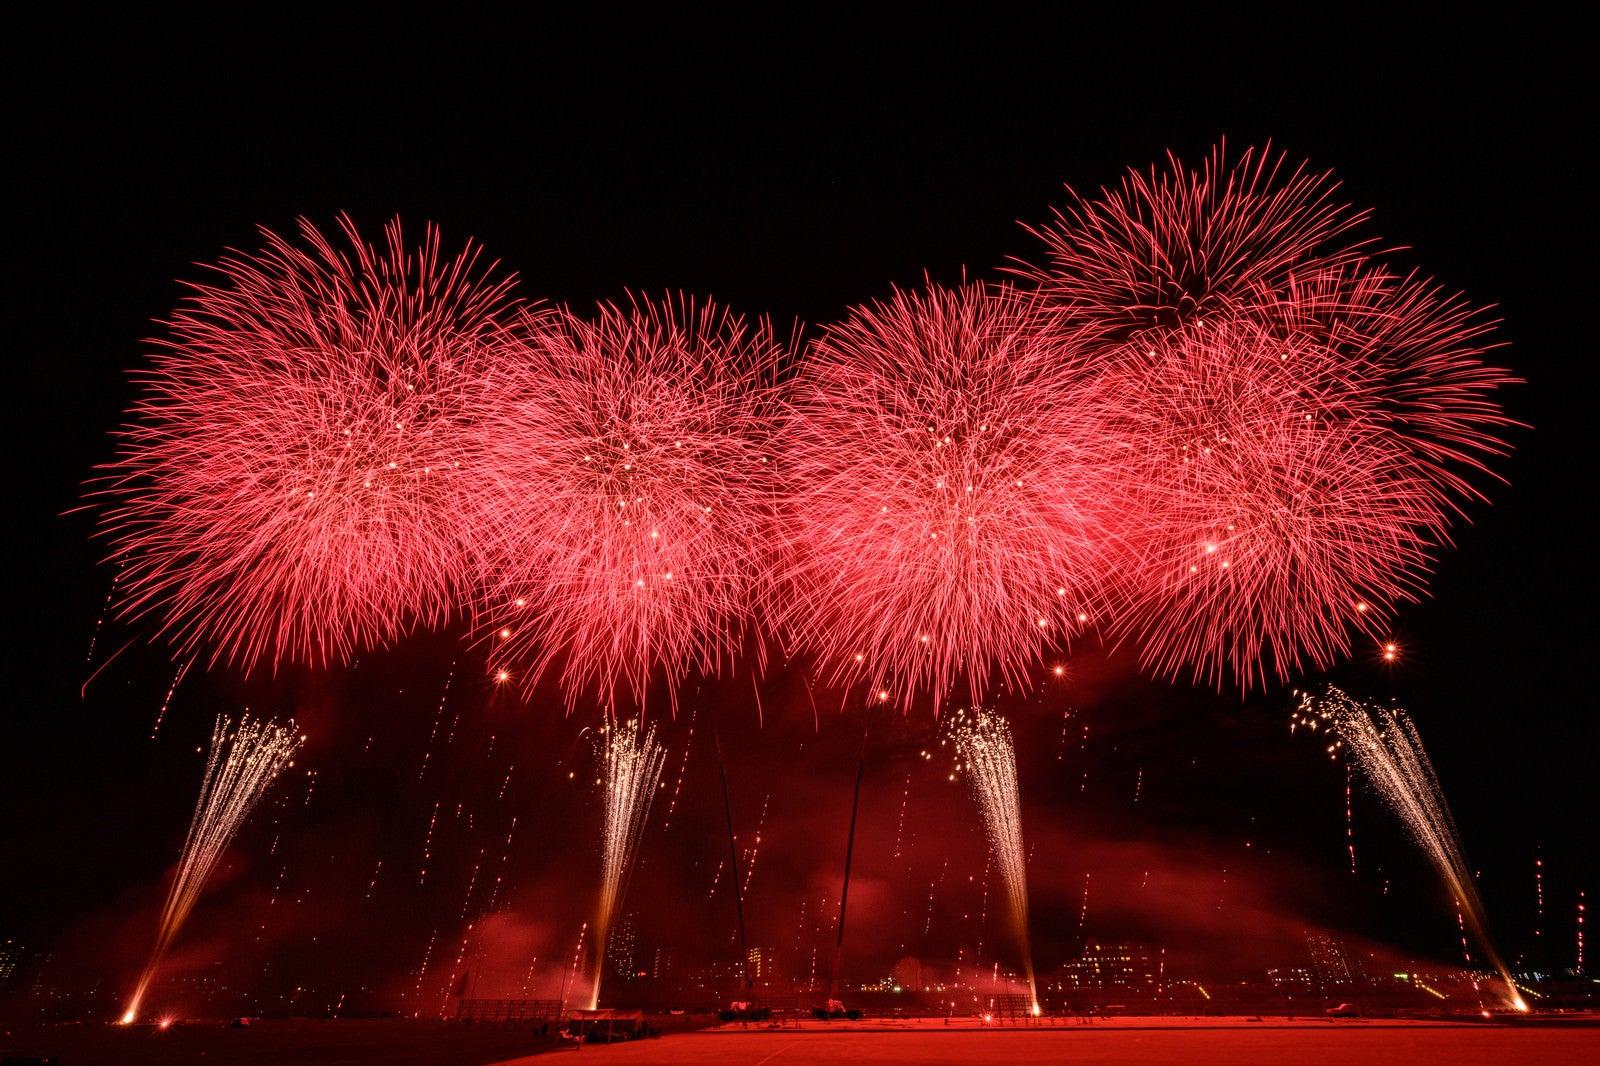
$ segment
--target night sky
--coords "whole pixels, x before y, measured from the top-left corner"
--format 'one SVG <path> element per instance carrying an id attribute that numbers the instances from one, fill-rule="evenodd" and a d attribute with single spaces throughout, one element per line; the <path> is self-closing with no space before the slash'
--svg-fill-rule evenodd
<path id="1" fill-rule="evenodd" d="M 307 217 L 326 231 L 344 211 L 372 238 L 388 218 L 439 224 L 448 250 L 472 237 L 520 278 L 519 294 L 581 308 L 634 291 L 698 293 L 809 332 L 895 287 L 989 276 L 1039 248 L 1021 226 L 1136 166 L 1265 144 L 1334 174 L 1392 256 L 1501 315 L 1497 361 L 1527 381 L 1502 391 L 1515 448 L 1436 564 L 1429 600 L 1398 612 L 1399 665 L 1360 655 L 1330 676 L 1359 696 L 1398 697 L 1415 717 L 1453 808 L 1504 957 L 1532 968 L 1571 967 L 1576 896 L 1599 886 L 1592 779 L 1589 483 L 1578 470 L 1592 416 L 1592 175 L 1580 168 L 1593 98 L 1574 33 L 1518 14 L 1473 23 L 1332 25 L 1324 9 L 1278 21 L 980 23 L 875 34 L 865 26 L 495 25 L 340 30 L 314 25 L 22 19 L 7 36 L 8 362 L 17 372 L 6 432 L 20 491 L 11 511 L 9 701 L 0 742 L 0 936 L 51 956 L 60 983 L 126 988 L 142 963 L 200 781 L 203 743 L 217 712 L 294 715 L 310 741 L 246 826 L 173 952 L 172 973 L 222 968 L 246 987 L 372 988 L 387 1006 L 409 993 L 433 938 L 424 1004 L 434 1004 L 471 919 L 496 900 L 467 943 L 484 994 L 548 993 L 593 907 L 600 812 L 583 706 L 567 717 L 553 688 L 526 702 L 489 682 L 483 657 L 452 633 L 427 633 L 338 669 L 250 677 L 195 666 L 151 736 L 176 665 L 149 624 L 104 617 L 111 577 L 80 495 L 135 393 L 128 375 L 200 266 Z M 1303 936 L 1326 931 L 1400 959 L 1456 960 L 1461 950 L 1447 892 L 1375 796 L 1355 796 L 1356 873 L 1345 850 L 1345 770 L 1289 729 L 1290 685 L 1243 697 L 1140 677 L 1130 652 L 1087 640 L 1073 651 L 1066 676 L 998 702 L 1017 734 L 1037 964 L 1047 971 L 1089 938 L 1164 945 L 1173 970 L 1239 978 L 1303 961 Z M 750 938 L 800 977 L 827 970 L 863 716 L 861 698 L 807 684 L 809 664 L 776 662 L 756 693 L 747 670 L 685 686 L 676 720 L 653 702 L 666 741 L 668 789 L 657 802 L 628 895 L 642 944 L 691 962 L 738 956 L 710 719 L 719 725 L 740 847 L 758 846 L 746 904 Z M 1014 964 L 992 872 L 985 919 L 983 826 L 925 704 L 872 720 L 846 939 L 846 975 L 871 979 L 907 953 L 940 967 Z M 424 837 L 438 805 L 427 876 L 419 882 Z M 1543 858 L 1543 918 L 1536 914 L 1535 860 Z"/>

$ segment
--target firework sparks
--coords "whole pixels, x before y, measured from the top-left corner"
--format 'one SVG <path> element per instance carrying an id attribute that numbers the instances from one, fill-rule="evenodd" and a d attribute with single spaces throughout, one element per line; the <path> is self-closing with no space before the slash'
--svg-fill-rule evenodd
<path id="1" fill-rule="evenodd" d="M 161 704 L 152 727 L 151 739 L 155 740 L 178 687 L 194 660 L 190 659 L 179 666 Z"/>
<path id="2" fill-rule="evenodd" d="M 1127 443 L 1128 483 L 1141 496 L 1138 577 L 1117 587 L 1131 598 L 1117 607 L 1116 630 L 1138 635 L 1144 665 L 1171 677 L 1187 670 L 1220 686 L 1229 674 L 1245 688 L 1348 656 L 1352 629 L 1375 635 L 1392 615 L 1394 604 L 1417 600 L 1433 547 L 1444 540 L 1447 522 L 1438 491 L 1399 439 L 1348 413 L 1358 368 L 1310 341 L 1296 343 L 1254 326 L 1223 319 L 1199 324 L 1128 354 L 1123 373 L 1103 380 Z"/>
<path id="3" fill-rule="evenodd" d="M 1219 146 L 1197 172 L 1169 156 L 1170 172 L 1127 173 L 1120 187 L 1095 200 L 1078 197 L 1050 223 L 1030 230 L 1044 242 L 1048 266 L 1022 266 L 1019 271 L 1076 331 L 1104 343 L 1117 343 L 1148 331 L 1177 329 L 1199 318 L 1253 312 L 1265 294 L 1286 290 L 1297 277 L 1335 271 L 1361 258 L 1360 244 L 1340 249 L 1336 244 L 1366 218 L 1335 201 L 1330 176 L 1311 173 L 1303 165 L 1291 171 L 1284 156 L 1246 150 L 1231 167 Z"/>
<path id="4" fill-rule="evenodd" d="M 474 404 L 493 405 L 490 350 L 499 345 L 509 283 L 481 275 L 474 247 L 444 263 L 437 231 L 429 228 L 420 249 L 407 251 L 398 221 L 389 225 L 384 250 L 368 245 L 344 219 L 348 253 L 303 221 L 304 249 L 268 231 L 264 252 L 222 259 L 217 283 L 194 285 L 157 346 L 132 423 L 120 433 L 120 453 L 93 494 L 111 502 L 101 522 L 122 567 L 121 612 L 154 615 L 186 653 L 210 645 L 213 658 L 250 668 L 260 661 L 344 662 L 358 647 L 388 644 L 417 624 L 436 624 L 450 615 L 463 587 L 475 546 L 461 520 L 469 500 L 483 495 L 472 453 L 478 430 Z"/>
<path id="5" fill-rule="evenodd" d="M 1519 1010 L 1526 1010 L 1525 1004 L 1488 937 L 1483 905 L 1460 845 L 1458 833 L 1441 788 L 1414 724 L 1400 707 L 1383 707 L 1358 701 L 1331 685 L 1321 697 L 1302 692 L 1299 719 L 1315 718 L 1331 729 L 1361 768 L 1371 786 L 1395 812 L 1449 887 L 1458 909 L 1464 952 L 1468 925 L 1484 949 L 1486 956 L 1503 979 L 1512 1003 Z"/>
<path id="6" fill-rule="evenodd" d="M 593 320 L 564 314 L 526 331 L 533 337 L 506 369 L 508 399 L 487 417 L 483 430 L 494 491 L 484 501 L 484 529 L 493 531 L 496 565 L 484 584 L 485 612 L 500 623 L 485 632 L 497 661 L 531 663 L 531 669 L 505 671 L 530 688 L 557 659 L 570 706 L 585 690 L 596 690 L 609 706 L 620 689 L 641 705 L 650 674 L 665 669 L 672 699 L 688 669 L 714 673 L 732 662 L 742 644 L 757 584 L 769 568 L 774 489 L 769 457 L 775 400 L 774 371 L 781 352 L 768 326 L 687 300 L 601 307 Z"/>
<path id="7" fill-rule="evenodd" d="M 626 884 L 659 782 L 667 749 L 656 741 L 655 726 L 643 727 L 639 720 L 610 721 L 596 732 L 596 756 L 605 797 L 604 810 L 602 881 L 593 940 L 596 965 L 590 1008 L 597 1008 L 607 939 L 614 916 L 626 891 Z"/>
<path id="8" fill-rule="evenodd" d="M 792 550 L 782 604 L 774 606 L 797 645 L 820 657 L 831 683 L 869 683 L 879 694 L 927 692 L 937 708 L 961 676 L 976 698 L 998 679 L 1010 687 L 1027 687 L 1027 670 L 1047 648 L 1063 644 L 1098 608 L 1116 538 L 1107 534 L 1102 516 L 1117 509 L 1118 487 L 1100 479 L 1110 436 L 1097 431 L 1082 397 L 1081 364 L 1041 341 L 1025 300 L 1009 287 L 972 284 L 951 290 L 934 287 L 856 310 L 812 347 L 798 381 L 787 427 L 790 494 L 785 519 Z"/>
<path id="9" fill-rule="evenodd" d="M 500 871 L 497 875 L 491 896 L 485 908 L 486 913 L 493 911 L 502 886 L 509 857 L 512 840 L 517 824 L 517 818 L 513 816 L 502 850 L 502 856 L 500 862 Z"/>
<path id="10" fill-rule="evenodd" d="M 162 912 L 155 945 L 121 1019 L 126 1024 L 136 1019 L 146 992 L 175 937 L 194 906 L 211 873 L 240 826 L 280 771 L 289 765 L 301 742 L 292 722 L 281 726 L 272 721 L 254 721 L 244 714 L 236 725 L 223 715 L 215 723 L 197 805 Z"/>
<path id="11" fill-rule="evenodd" d="M 692 746 L 698 711 L 698 706 L 691 711 L 682 760 L 674 784 L 662 826 L 664 833 L 670 826 L 672 817 L 676 809 L 686 773 L 689 756 Z"/>
<path id="12" fill-rule="evenodd" d="M 416 998 L 419 1002 L 422 995 L 423 985 L 437 938 L 438 930 L 434 929 L 431 934 L 418 971 L 417 983 L 414 990 Z"/>
<path id="13" fill-rule="evenodd" d="M 1021 953 L 1034 1010 L 1038 1011 L 1036 987 L 1028 932 L 1029 920 L 1025 851 L 1023 844 L 1014 746 L 1008 722 L 993 712 L 976 708 L 954 712 L 949 728 L 971 789 L 982 814 L 991 847 L 1007 891 L 1013 927 Z"/>
<path id="14" fill-rule="evenodd" d="M 1121 535 L 1138 559 L 1130 579 L 1110 584 L 1115 636 L 1136 635 L 1145 667 L 1168 677 L 1187 672 L 1221 686 L 1228 674 L 1246 689 L 1348 656 L 1352 631 L 1376 636 L 1397 605 L 1419 598 L 1434 550 L 1448 544 L 1448 526 L 1465 498 L 1482 498 L 1470 481 L 1507 448 L 1498 435 L 1509 424 L 1492 394 L 1516 378 L 1482 363 L 1495 323 L 1424 277 L 1393 275 L 1351 233 L 1366 217 L 1334 202 L 1332 182 L 1266 153 L 1247 152 L 1230 168 L 1220 147 L 1197 172 L 1172 159 L 1170 173 L 1130 174 L 1119 189 L 1077 204 L 1037 232 L 1048 248 L 1048 265 L 1018 271 L 1037 286 L 1039 318 L 1074 351 L 1111 369 L 1096 379 L 1094 403 L 1128 466 L 1113 479 L 1134 496 Z"/>
<path id="15" fill-rule="evenodd" d="M 421 862 L 419 866 L 418 885 L 424 884 L 426 880 L 433 841 L 434 832 L 437 824 L 440 804 L 435 802 L 426 831 L 422 847 Z"/>

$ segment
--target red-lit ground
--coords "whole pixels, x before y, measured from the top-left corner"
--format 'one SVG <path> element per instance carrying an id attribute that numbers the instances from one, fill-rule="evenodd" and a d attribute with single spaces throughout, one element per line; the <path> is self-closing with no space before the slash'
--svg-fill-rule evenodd
<path id="1" fill-rule="evenodd" d="M 868 1021 L 845 1029 L 813 1023 L 800 1028 L 741 1029 L 726 1027 L 632 1043 L 582 1047 L 585 1062 L 791 1066 L 810 1063 L 1005 1064 L 1085 1063 L 1112 1066 L 1251 1066 L 1335 1066 L 1420 1066 L 1431 1063 L 1538 1066 L 1600 1061 L 1600 1023 L 1538 1027 L 1352 1019 L 1255 1022 L 1240 1017 L 1191 1019 L 1131 1018 L 1019 1028 L 925 1020 Z M 535 1059 L 523 1057 L 498 1066 L 531 1066 Z"/>
<path id="2" fill-rule="evenodd" d="M 668 1032 L 663 1038 L 613 1045 L 586 1045 L 577 1051 L 585 1062 L 794 1066 L 807 1063 L 1088 1063 L 1114 1066 L 1199 1064 L 1321 1066 L 1424 1066 L 1431 1063 L 1538 1066 L 1600 1061 L 1600 1016 L 1568 1017 L 1530 1024 L 1412 1022 L 1381 1019 L 1340 1019 L 1126 1018 L 1023 1028 L 989 1028 L 964 1020 L 947 1027 L 942 1020 L 867 1021 L 846 1027 L 809 1022 L 798 1028 L 720 1028 L 686 1033 L 684 1018 L 655 1018 Z M 167 1029 L 94 1025 L 0 1027 L 0 1056 L 56 1056 L 64 1066 L 172 1066 L 214 1063 L 235 1066 L 366 1066 L 371 1063 L 398 1066 L 529 1066 L 556 1043 L 531 1031 L 400 1020 L 293 1020 L 263 1021 L 241 1030 L 222 1023 L 178 1023 Z M 555 1052 L 557 1062 L 574 1051 Z"/>

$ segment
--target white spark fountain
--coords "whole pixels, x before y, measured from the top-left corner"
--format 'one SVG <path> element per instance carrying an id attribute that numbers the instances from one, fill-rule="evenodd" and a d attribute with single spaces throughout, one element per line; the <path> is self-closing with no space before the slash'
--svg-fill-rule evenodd
<path id="1" fill-rule="evenodd" d="M 610 721 L 596 733 L 596 755 L 604 797 L 602 883 L 593 941 L 595 968 L 590 1008 L 597 1008 L 609 931 L 613 919 L 625 893 L 627 881 L 659 782 L 666 752 L 665 747 L 657 742 L 655 726 L 644 728 L 639 720 Z"/>
<path id="2" fill-rule="evenodd" d="M 198 802 L 163 909 L 155 945 L 120 1021 L 132 1024 L 150 984 L 181 926 L 189 915 L 210 874 L 239 827 L 280 771 L 289 765 L 301 741 L 292 720 L 286 725 L 254 721 L 244 714 L 235 727 L 225 715 L 216 719 Z"/>
<path id="3" fill-rule="evenodd" d="M 1013 924 L 1028 985 L 1031 1008 L 1036 1015 L 1039 1011 L 1029 935 L 1029 910 L 1026 877 L 1026 854 L 1023 843 L 1014 744 L 1007 720 L 997 714 L 976 707 L 970 710 L 958 710 L 951 716 L 949 728 L 963 769 L 983 817 L 987 834 L 1006 888 Z"/>
<path id="4" fill-rule="evenodd" d="M 1300 713 L 1295 722 L 1315 729 L 1317 721 L 1333 731 L 1340 744 L 1349 750 L 1373 788 L 1394 811 L 1442 877 L 1488 959 L 1503 980 L 1512 1005 L 1520 1011 L 1528 1008 L 1489 938 L 1483 904 L 1461 847 L 1459 834 L 1418 732 L 1403 708 L 1365 703 L 1330 685 L 1322 697 L 1301 693 Z"/>

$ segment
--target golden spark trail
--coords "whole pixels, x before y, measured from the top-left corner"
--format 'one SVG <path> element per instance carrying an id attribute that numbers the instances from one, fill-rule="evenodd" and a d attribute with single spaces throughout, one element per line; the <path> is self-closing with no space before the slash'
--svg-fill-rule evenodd
<path id="1" fill-rule="evenodd" d="M 1028 934 L 1029 914 L 1026 875 L 1026 854 L 1023 843 L 1014 745 L 1007 721 L 997 714 L 975 708 L 955 711 L 950 727 L 959 758 L 982 814 L 992 850 L 1006 886 L 1014 933 L 1018 941 L 1034 1014 L 1039 1012 L 1035 977 Z"/>
<path id="2" fill-rule="evenodd" d="M 1320 698 L 1302 692 L 1299 721 L 1314 729 L 1314 721 L 1321 721 L 1352 754 L 1376 792 L 1394 810 L 1451 890 L 1465 924 L 1483 947 L 1486 956 L 1504 982 L 1511 1002 L 1518 1011 L 1528 1009 L 1488 936 L 1483 904 L 1460 845 L 1459 835 L 1435 773 L 1416 728 L 1403 709 L 1360 702 L 1332 685 Z"/>
<path id="3" fill-rule="evenodd" d="M 154 947 L 121 1019 L 125 1025 L 134 1021 L 153 977 L 232 837 L 280 771 L 289 765 L 301 741 L 292 720 L 286 725 L 252 721 L 246 713 L 235 726 L 225 715 L 216 719 L 198 802 L 162 913 Z"/>
<path id="4" fill-rule="evenodd" d="M 660 779 L 666 753 L 665 747 L 657 742 L 655 727 L 642 728 L 639 720 L 611 721 L 597 732 L 596 753 L 605 800 L 601 894 L 593 936 L 595 972 L 590 1008 L 597 1009 L 607 940 L 612 920 L 626 890 L 626 882 Z"/>

